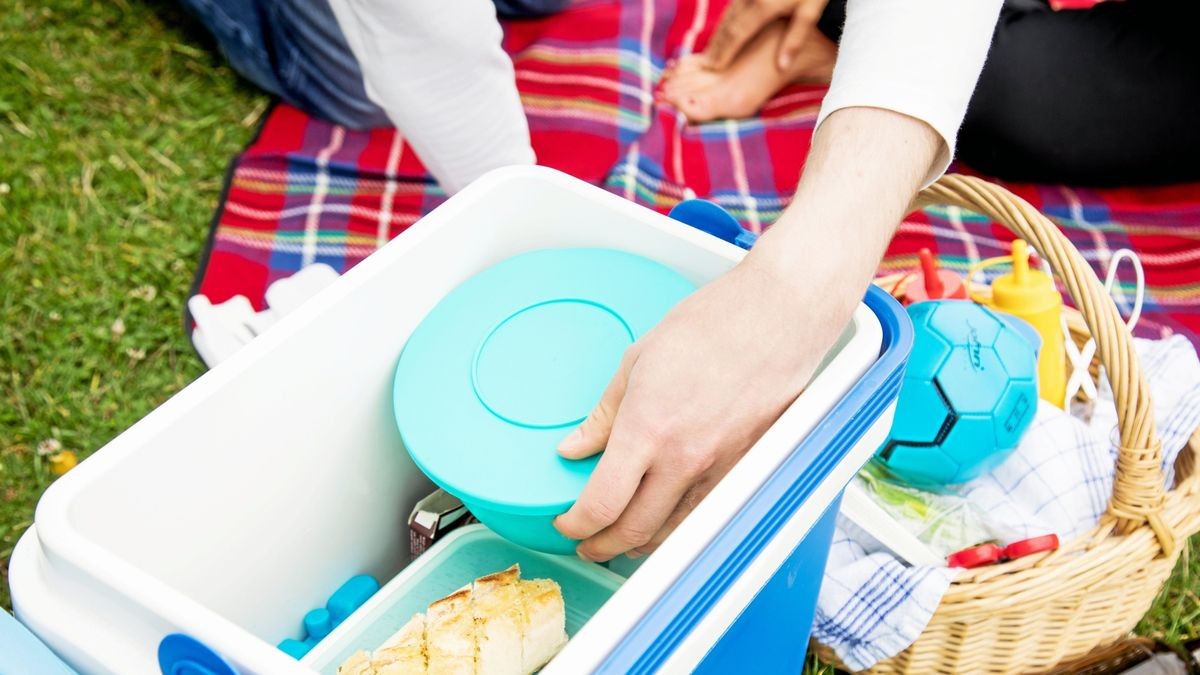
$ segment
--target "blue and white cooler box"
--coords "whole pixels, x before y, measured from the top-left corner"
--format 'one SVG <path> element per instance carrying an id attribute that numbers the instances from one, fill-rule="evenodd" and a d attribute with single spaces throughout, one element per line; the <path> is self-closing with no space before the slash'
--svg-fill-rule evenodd
<path id="1" fill-rule="evenodd" d="M 451 199 L 220 366 L 205 374 L 50 487 L 12 557 L 10 575 L 15 612 L 22 623 L 69 666 L 83 673 L 331 673 L 337 669 L 325 648 L 296 661 L 275 646 L 284 638 L 301 638 L 301 618 L 354 574 L 399 580 L 409 566 L 407 514 L 432 485 L 404 451 L 392 414 L 393 371 L 407 338 L 438 301 L 468 278 L 506 258 L 534 249 L 591 247 L 623 250 L 663 264 L 698 286 L 736 265 L 753 239 L 713 205 L 687 202 L 668 218 L 552 170 L 524 167 L 496 170 Z M 616 588 L 543 671 L 548 674 L 686 672 L 799 673 L 842 490 L 887 435 L 912 330 L 896 302 L 873 288 L 804 393 L 661 547 L 625 579 L 606 570 Z M 0 622 L 0 672 L 24 672 L 10 660 L 18 641 L 27 654 L 37 643 L 14 622 Z M 371 609 L 369 602 L 344 623 L 350 626 Z"/>

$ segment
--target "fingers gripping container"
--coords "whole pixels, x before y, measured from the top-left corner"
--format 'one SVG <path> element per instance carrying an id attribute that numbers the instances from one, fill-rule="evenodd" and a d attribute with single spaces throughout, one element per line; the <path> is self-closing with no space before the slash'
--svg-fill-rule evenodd
<path id="1" fill-rule="evenodd" d="M 284 638 L 303 639 L 301 618 L 353 576 L 367 573 L 391 589 L 408 571 L 406 516 L 433 486 L 406 453 L 393 417 L 393 375 L 408 336 L 439 301 L 468 278 L 519 253 L 551 248 L 603 248 L 631 253 L 661 264 L 698 287 L 738 263 L 752 239 L 717 209 L 692 204 L 676 214 L 694 228 L 549 169 L 522 167 L 495 171 L 462 191 L 235 354 L 159 407 L 50 487 L 12 557 L 9 574 L 17 618 L 74 670 L 85 673 L 329 673 L 314 662 L 322 644 L 299 661 L 275 647 Z M 887 435 L 912 330 L 895 301 L 872 289 L 806 389 L 674 533 L 627 578 L 616 577 L 587 620 L 543 673 L 799 672 L 842 490 Z M 373 597 L 325 639 L 367 629 L 380 604 Z"/>
<path id="2" fill-rule="evenodd" d="M 475 517 L 506 538 L 530 548 L 570 555 L 578 543 L 560 534 L 553 526 L 554 517 L 567 510 L 579 495 L 600 457 L 569 461 L 557 455 L 556 446 L 563 436 L 585 419 L 616 372 L 625 351 L 695 287 L 683 276 L 647 258 L 603 248 L 543 249 L 511 257 L 472 277 L 443 298 L 410 336 L 397 364 L 394 403 L 401 440 L 418 466 L 438 485 L 460 499 Z"/>

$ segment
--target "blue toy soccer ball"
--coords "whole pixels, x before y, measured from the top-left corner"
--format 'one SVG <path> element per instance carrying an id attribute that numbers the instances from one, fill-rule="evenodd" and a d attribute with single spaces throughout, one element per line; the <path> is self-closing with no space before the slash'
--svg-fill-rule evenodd
<path id="1" fill-rule="evenodd" d="M 915 329 L 914 345 L 906 369 L 889 438 L 878 452 L 878 460 L 897 477 L 912 484 L 931 486 L 962 483 L 993 469 L 1012 453 L 1035 414 L 1038 396 L 1036 377 L 1039 338 L 1032 328 L 1015 318 L 1003 317 L 987 308 L 965 300 L 919 302 L 907 308 Z"/>

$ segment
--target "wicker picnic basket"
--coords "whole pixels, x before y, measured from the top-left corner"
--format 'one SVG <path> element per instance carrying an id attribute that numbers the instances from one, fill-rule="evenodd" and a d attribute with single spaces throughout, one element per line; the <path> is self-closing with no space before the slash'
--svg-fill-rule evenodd
<path id="1" fill-rule="evenodd" d="M 1019 673 L 1047 671 L 1127 635 L 1143 616 L 1173 570 L 1188 537 L 1200 530 L 1200 471 L 1195 470 L 1200 444 L 1199 431 L 1178 458 L 1175 485 L 1164 492 L 1161 465 L 1162 447 L 1155 428 L 1150 394 L 1125 324 L 1090 266 L 1054 224 L 1023 200 L 995 184 L 963 175 L 947 175 L 917 195 L 913 208 L 942 205 L 964 208 L 990 217 L 1030 243 L 1050 263 L 1079 310 L 1074 325 L 1096 337 L 1098 359 L 1111 386 L 1117 411 L 1120 443 L 1113 491 L 1105 515 L 1091 534 L 1063 544 L 1059 550 L 961 573 L 949 588 L 925 630 L 907 650 L 869 670 L 873 673 Z M 827 661 L 840 665 L 831 650 L 816 644 L 817 654 Z"/>

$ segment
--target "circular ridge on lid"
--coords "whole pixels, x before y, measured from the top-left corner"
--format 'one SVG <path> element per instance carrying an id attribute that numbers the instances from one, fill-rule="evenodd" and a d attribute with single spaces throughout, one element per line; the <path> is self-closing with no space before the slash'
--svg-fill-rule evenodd
<path id="1" fill-rule="evenodd" d="M 434 482 L 461 499 L 517 514 L 559 513 L 574 502 L 599 458 L 567 460 L 557 456 L 556 445 L 595 406 L 629 345 L 655 325 L 670 308 L 696 288 L 682 276 L 657 262 L 621 251 L 593 248 L 539 250 L 511 257 L 475 275 L 449 293 L 414 330 L 402 352 L 396 369 L 393 404 L 400 435 L 413 460 Z"/>

